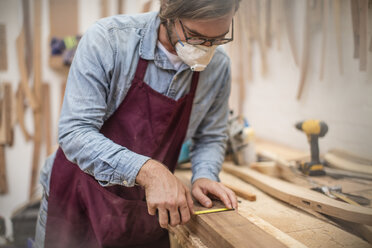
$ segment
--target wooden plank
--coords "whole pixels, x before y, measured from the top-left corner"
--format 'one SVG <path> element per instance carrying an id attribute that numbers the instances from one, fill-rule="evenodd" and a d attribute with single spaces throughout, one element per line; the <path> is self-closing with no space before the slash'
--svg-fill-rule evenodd
<path id="1" fill-rule="evenodd" d="M 174 248 L 208 248 L 199 238 L 183 225 L 179 225 L 175 227 L 168 226 L 168 230 L 170 235 L 170 239 L 171 247 Z"/>
<path id="2" fill-rule="evenodd" d="M 42 86 L 41 79 L 42 81 L 41 62 L 41 8 L 41 0 L 34 0 L 34 38 L 33 49 L 34 61 L 33 65 L 34 71 L 34 84 L 33 91 L 38 103 L 39 109 L 33 109 L 34 122 L 33 151 L 32 162 L 31 177 L 29 191 L 29 197 L 30 201 L 34 196 L 36 191 L 37 186 L 37 182 L 39 171 L 40 155 L 41 149 L 42 129 L 41 131 L 42 123 L 42 104 L 41 98 L 42 90 Z"/>
<path id="3" fill-rule="evenodd" d="M 32 139 L 32 137 L 26 127 L 24 118 L 25 112 L 25 96 L 23 92 L 23 89 L 20 82 L 16 94 L 16 121 L 20 126 L 22 132 L 24 136 L 26 141 L 28 141 Z"/>
<path id="4" fill-rule="evenodd" d="M 293 248 L 303 248 L 308 247 L 288 235 L 264 220 L 251 212 L 252 211 L 246 211 L 242 210 L 238 213 L 243 216 L 257 226 L 264 230 L 268 233 L 270 234 L 281 242 L 288 247 Z"/>
<path id="5" fill-rule="evenodd" d="M 101 0 L 101 17 L 103 18 L 109 16 L 109 5 L 108 0 Z"/>
<path id="6" fill-rule="evenodd" d="M 237 248 L 242 247 L 286 247 L 286 246 L 258 227 L 236 212 L 233 211 L 220 212 L 222 213 L 207 214 L 193 217 L 193 220 L 186 224 L 188 228 L 199 236 L 203 242 L 207 244 L 210 247 L 224 247 L 222 248 L 235 247 Z"/>
<path id="7" fill-rule="evenodd" d="M 143 4 L 142 11 L 143 12 L 149 12 L 151 9 L 152 4 L 153 0 L 148 0 L 147 2 Z"/>
<path id="8" fill-rule="evenodd" d="M 5 24 L 0 24 L 0 71 L 6 71 L 8 68 L 7 50 L 7 46 L 6 37 L 7 39 L 6 32 L 6 28 Z"/>
<path id="9" fill-rule="evenodd" d="M 8 184 L 6 174 L 6 168 L 5 149 L 5 145 L 0 145 L 0 195 L 8 193 Z"/>
<path id="10" fill-rule="evenodd" d="M 229 163 L 225 163 L 223 169 L 227 172 L 232 174 L 254 185 L 274 197 L 293 205 L 314 210 L 314 211 L 352 222 L 363 224 L 372 225 L 372 209 L 364 207 L 355 206 L 331 199 L 321 194 L 299 186 L 274 178 L 262 174 L 248 168 L 239 168 Z"/>
<path id="11" fill-rule="evenodd" d="M 359 14 L 359 38 L 360 36 L 359 45 L 359 55 L 360 61 L 359 68 L 362 72 L 367 70 L 367 43 L 368 43 L 367 39 L 368 30 L 367 26 L 368 18 L 368 0 L 358 0 Z"/>
<path id="12" fill-rule="evenodd" d="M 367 165 L 371 165 L 372 167 L 372 160 L 352 153 L 348 151 L 339 149 L 331 149 L 329 152 L 338 156 L 339 157 L 346 159 L 353 162 Z"/>
<path id="13" fill-rule="evenodd" d="M 325 248 L 332 247 L 336 248 L 353 247 L 369 247 L 371 246 L 358 237 L 346 231 L 336 223 L 328 219 L 323 215 L 312 210 L 295 207 L 284 202 L 274 198 L 253 186 L 226 172 L 222 171 L 220 175 L 221 182 L 228 182 L 240 188 L 246 188 L 257 195 L 257 201 L 252 202 L 239 198 L 239 213 L 245 217 L 244 213 L 253 214 L 286 234 L 291 238 L 309 247 Z M 296 247 L 296 245 L 290 246 L 290 240 L 283 241 L 277 236 L 270 232 L 274 236 L 285 244 L 290 247 Z M 257 225 L 261 228 L 268 232 L 264 226 Z"/>
<path id="14" fill-rule="evenodd" d="M 78 1 L 74 0 L 50 0 L 49 3 L 50 28 L 50 37 L 55 37 L 62 38 L 66 36 L 75 35 L 79 34 L 78 25 Z"/>
<path id="15" fill-rule="evenodd" d="M 24 51 L 24 42 L 25 44 L 24 30 L 22 29 L 20 34 L 17 39 L 16 43 L 17 51 L 18 64 L 21 78 L 21 84 L 26 98 L 32 109 L 36 109 L 39 107 L 36 99 L 28 83 L 28 74 L 25 62 Z"/>
<path id="16" fill-rule="evenodd" d="M 330 152 L 329 152 L 324 155 L 324 157 L 328 164 L 332 167 L 349 171 L 363 173 L 367 174 L 372 175 L 372 166 L 367 164 L 363 164 L 355 162 L 345 159 Z"/>
<path id="17" fill-rule="evenodd" d="M 5 149 L 6 145 L 12 145 L 13 141 L 12 119 L 11 114 L 12 104 L 11 106 L 12 96 L 12 88 L 10 83 L 2 83 L 0 91 L 1 95 L 0 108 L 1 108 L 0 115 L 0 194 L 4 194 L 8 193 L 8 185 L 6 173 L 6 168 Z"/>
<path id="18" fill-rule="evenodd" d="M 260 155 L 266 151 L 270 151 L 272 153 L 280 155 L 280 159 L 281 158 L 288 161 L 297 160 L 303 160 L 304 158 L 308 158 L 310 155 L 309 149 L 308 151 L 304 151 L 297 149 L 278 143 L 267 140 L 256 138 L 255 144 L 256 152 Z"/>
<path id="19" fill-rule="evenodd" d="M 117 0 L 118 12 L 119 15 L 123 13 L 123 0 Z"/>
<path id="20" fill-rule="evenodd" d="M 13 138 L 12 117 L 12 88 L 10 83 L 2 83 L 0 86 L 1 102 L 0 107 L 1 105 L 0 114 L 0 144 L 3 145 L 9 145 L 11 146 L 13 142 Z"/>
<path id="21" fill-rule="evenodd" d="M 349 171 L 338 169 L 333 168 L 325 167 L 326 174 L 332 177 L 337 178 L 349 177 L 350 178 L 357 178 L 365 180 L 369 180 L 372 181 L 372 177 L 370 174 L 366 174 Z"/>
<path id="22" fill-rule="evenodd" d="M 30 73 L 32 69 L 32 63 L 33 59 L 32 46 L 33 40 L 32 42 L 31 28 L 31 24 L 32 22 L 30 18 L 30 1 L 28 0 L 22 0 L 23 20 L 23 26 L 25 34 L 25 42 L 24 46 L 25 56 L 25 60 L 27 71 L 28 73 Z M 28 74 L 27 77 L 29 77 L 29 74 Z"/>
<path id="23" fill-rule="evenodd" d="M 250 201 L 256 201 L 256 195 L 252 193 L 245 189 L 243 189 L 236 187 L 233 185 L 226 182 L 222 183 L 227 187 L 231 189 L 236 195 Z"/>
<path id="24" fill-rule="evenodd" d="M 185 225 L 189 230 L 199 237 L 202 242 L 209 247 L 225 247 L 223 248 L 233 247 L 287 247 L 286 246 L 245 218 L 238 213 L 238 211 L 226 211 L 212 214 L 205 214 L 193 216 L 191 220 Z M 176 175 L 185 185 L 190 185 L 190 182 L 189 178 L 182 175 Z M 198 208 L 201 209 L 207 209 L 205 208 Z"/>

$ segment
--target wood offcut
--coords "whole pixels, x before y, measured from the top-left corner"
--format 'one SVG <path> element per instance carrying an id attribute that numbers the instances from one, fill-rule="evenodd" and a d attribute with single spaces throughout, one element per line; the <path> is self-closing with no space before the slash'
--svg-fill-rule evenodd
<path id="1" fill-rule="evenodd" d="M 0 71 L 6 71 L 8 68 L 7 51 L 6 33 L 6 28 L 5 24 L 0 24 Z"/>
<path id="2" fill-rule="evenodd" d="M 361 224 L 372 225 L 372 209 L 366 207 L 356 206 L 334 200 L 326 196 L 308 189 L 274 178 L 267 176 L 248 168 L 242 168 L 235 166 L 230 163 L 225 163 L 222 169 L 254 185 L 272 196 L 295 206 L 311 209 L 317 212 L 325 214 L 348 221 Z"/>

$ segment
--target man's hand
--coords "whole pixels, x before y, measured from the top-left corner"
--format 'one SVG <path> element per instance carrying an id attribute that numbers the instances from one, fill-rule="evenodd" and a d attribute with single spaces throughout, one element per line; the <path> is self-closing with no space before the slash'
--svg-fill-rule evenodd
<path id="1" fill-rule="evenodd" d="M 170 218 L 170 225 L 175 226 L 179 224 L 184 224 L 189 221 L 190 217 L 193 212 L 193 203 L 189 189 L 185 186 L 162 164 L 154 160 L 148 160 L 141 168 L 136 178 L 136 182 L 145 188 L 148 211 L 150 215 L 155 215 L 157 210 L 159 217 L 159 223 L 162 228 L 167 228 L 169 220 Z"/>
<path id="2" fill-rule="evenodd" d="M 212 202 L 208 195 L 208 194 L 213 196 L 219 199 L 224 203 L 227 208 L 237 208 L 238 206 L 237 202 L 237 198 L 234 192 L 222 184 L 223 183 L 216 182 L 206 178 L 201 178 L 196 180 L 193 184 L 192 189 L 192 194 L 196 200 L 205 207 L 212 208 Z"/>

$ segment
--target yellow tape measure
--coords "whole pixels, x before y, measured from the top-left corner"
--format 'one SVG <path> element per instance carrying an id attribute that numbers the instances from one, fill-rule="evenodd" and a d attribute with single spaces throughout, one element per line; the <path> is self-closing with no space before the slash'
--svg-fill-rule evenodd
<path id="1" fill-rule="evenodd" d="M 236 210 L 233 208 L 220 208 L 216 209 L 211 209 L 205 210 L 195 211 L 194 214 L 197 215 L 211 213 L 219 212 L 223 211 L 227 211 Z"/>

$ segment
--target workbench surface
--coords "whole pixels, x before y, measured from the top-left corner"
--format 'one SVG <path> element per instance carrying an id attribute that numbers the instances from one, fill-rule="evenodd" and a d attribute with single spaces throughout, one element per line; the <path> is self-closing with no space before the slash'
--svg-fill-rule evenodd
<path id="1" fill-rule="evenodd" d="M 265 231 L 270 233 L 288 247 L 298 247 L 303 244 L 306 247 L 322 247 L 326 248 L 331 247 L 372 247 L 368 242 L 353 234 L 350 228 L 313 211 L 306 211 L 290 205 L 274 198 L 270 196 L 253 186 L 243 181 L 232 175 L 222 171 L 220 175 L 221 182 L 225 182 L 241 189 L 245 189 L 252 193 L 256 194 L 257 200 L 252 202 L 238 197 L 240 202 L 238 212 Z M 372 182 L 344 179 L 334 179 L 327 176 L 319 179 L 315 179 L 318 183 L 326 185 L 341 185 L 344 192 L 362 195 L 367 198 L 372 199 Z M 192 245 L 183 245 L 190 247 L 207 247 L 198 238 L 196 234 L 191 232 L 185 226 L 178 226 L 177 231 L 188 232 L 186 236 L 193 239 Z M 304 157 L 307 153 L 298 152 L 283 148 L 278 150 L 284 159 L 295 159 L 295 157 Z M 183 169 L 176 170 L 175 175 L 184 181 L 191 179 L 191 170 Z M 366 231 L 372 233 L 372 227 L 363 225 Z M 271 146 L 266 143 L 263 143 L 266 149 Z"/>

